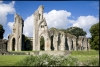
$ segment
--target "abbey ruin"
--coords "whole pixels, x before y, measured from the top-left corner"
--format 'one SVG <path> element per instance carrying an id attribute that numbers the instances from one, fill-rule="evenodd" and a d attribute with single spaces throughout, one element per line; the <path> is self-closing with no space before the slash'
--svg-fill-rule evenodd
<path id="1" fill-rule="evenodd" d="M 72 35 L 68 33 L 69 34 L 64 34 L 64 32 L 60 31 L 56 31 L 48 30 L 48 26 L 47 25 L 46 20 L 43 16 L 43 12 L 44 8 L 43 6 L 39 6 L 39 7 L 35 12 L 33 16 L 34 16 L 34 29 L 33 34 L 34 32 L 33 37 L 33 50 L 40 50 L 40 39 L 43 35 L 45 42 L 44 50 L 46 51 L 47 50 L 89 50 L 90 48 L 90 44 L 89 46 L 88 39 L 84 36 L 79 36 L 78 43 L 78 45 L 76 45 L 76 36 Z"/>
<path id="2" fill-rule="evenodd" d="M 90 45 L 88 41 L 90 40 L 84 36 L 79 36 L 78 40 L 77 41 L 77 37 L 73 35 L 68 33 L 66 34 L 62 31 L 58 31 L 54 30 L 56 31 L 52 30 L 49 30 L 48 27 L 45 17 L 43 15 L 44 8 L 41 4 L 41 6 L 39 6 L 39 8 L 35 11 L 33 15 L 34 19 L 32 20 L 34 20 L 34 24 L 32 25 L 34 25 L 33 32 L 33 41 L 32 50 L 40 51 L 40 38 L 43 37 L 44 39 L 44 51 L 60 51 L 69 50 L 67 51 L 76 50 L 74 51 L 79 50 L 90 50 Z M 15 18 L 14 16 L 15 20 L 13 26 L 13 30 L 12 35 L 11 33 L 8 37 L 8 43 L 7 50 L 10 51 L 20 51 L 24 50 L 24 47 L 22 35 L 23 31 L 24 21 L 18 14 L 15 14 Z M 78 45 L 76 44 L 77 42 L 78 44 Z"/>
<path id="3" fill-rule="evenodd" d="M 21 51 L 22 49 L 22 35 L 24 23 L 24 20 L 18 15 L 16 13 L 14 19 L 15 17 L 14 21 L 15 19 L 14 23 L 15 22 L 13 25 L 13 30 L 12 35 L 11 33 L 8 37 L 8 45 L 7 50 L 10 51 Z"/>

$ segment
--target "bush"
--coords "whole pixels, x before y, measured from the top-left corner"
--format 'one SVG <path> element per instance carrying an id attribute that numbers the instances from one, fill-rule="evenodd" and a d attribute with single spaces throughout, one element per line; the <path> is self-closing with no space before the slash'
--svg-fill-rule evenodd
<path id="1" fill-rule="evenodd" d="M 99 59 L 98 54 L 96 58 L 92 58 L 88 60 L 82 61 L 80 61 L 76 58 L 71 56 L 72 55 L 67 56 L 69 55 L 63 56 L 58 56 L 52 55 L 42 54 L 44 55 L 39 55 L 35 56 L 31 55 L 20 61 L 15 64 L 15 66 L 81 66 L 79 65 L 86 66 L 99 66 Z M 82 64 L 79 63 L 81 62 Z"/>
<path id="2" fill-rule="evenodd" d="M 34 55 L 29 56 L 23 60 L 19 62 L 16 63 L 16 66 L 77 66 L 78 64 L 78 59 L 70 56 L 56 56 L 44 54 L 42 55 L 36 56 L 32 56 Z"/>

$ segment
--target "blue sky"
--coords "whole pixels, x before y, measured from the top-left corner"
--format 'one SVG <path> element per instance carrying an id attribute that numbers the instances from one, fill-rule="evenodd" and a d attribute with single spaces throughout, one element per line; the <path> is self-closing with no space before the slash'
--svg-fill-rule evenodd
<path id="1" fill-rule="evenodd" d="M 32 16 L 35 11 L 37 10 L 40 5 L 43 5 L 44 7 L 44 16 L 46 19 L 48 27 L 64 28 L 64 29 L 68 28 L 72 26 L 77 26 L 83 28 L 83 30 L 87 32 L 87 37 L 91 37 L 90 32 L 89 34 L 89 29 L 91 26 L 99 21 L 99 1 L 12 1 L 14 2 L 10 1 L 3 1 L 1 2 L 0 3 L 0 7 L 1 9 L 2 7 L 2 11 L 0 8 L 0 15 L 1 20 L 0 25 L 1 23 L 4 27 L 5 31 L 4 38 L 7 38 L 10 33 L 11 35 L 12 31 L 12 26 L 14 22 L 14 13 L 16 13 L 20 15 L 24 20 L 24 30 L 23 32 L 26 36 L 31 37 L 32 37 L 33 31 L 33 16 Z M 4 6 L 5 5 L 7 6 Z"/>

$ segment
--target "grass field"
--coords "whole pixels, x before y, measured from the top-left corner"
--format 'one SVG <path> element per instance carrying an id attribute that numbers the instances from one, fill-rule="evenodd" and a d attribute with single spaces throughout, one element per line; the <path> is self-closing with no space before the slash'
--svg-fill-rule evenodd
<path id="1" fill-rule="evenodd" d="M 93 59 L 98 58 L 99 61 L 99 51 L 96 51 L 92 50 L 90 51 L 72 51 L 70 55 L 76 58 L 79 58 L 77 59 L 81 62 Z M 28 56 L 29 55 L 0 55 L 0 66 L 14 66 L 15 63 L 21 60 L 22 60 Z"/>
<path id="2" fill-rule="evenodd" d="M 79 58 L 77 59 L 81 62 L 88 60 L 95 58 L 98 58 L 99 61 L 99 55 L 70 55 L 76 58 Z"/>
<path id="3" fill-rule="evenodd" d="M 91 50 L 89 51 L 73 51 L 71 52 L 71 56 L 75 57 L 79 59 L 79 61 L 84 61 L 89 60 L 94 58 L 98 58 L 99 61 L 99 51 Z"/>
<path id="4" fill-rule="evenodd" d="M 26 55 L 0 55 L 0 66 L 12 66 L 17 62 L 25 58 L 26 57 L 28 56 Z"/>

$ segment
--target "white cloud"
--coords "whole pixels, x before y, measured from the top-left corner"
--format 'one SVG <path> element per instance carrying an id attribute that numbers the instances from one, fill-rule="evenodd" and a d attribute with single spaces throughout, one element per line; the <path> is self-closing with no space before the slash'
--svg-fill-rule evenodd
<path id="1" fill-rule="evenodd" d="M 4 4 L 3 1 L 0 1 L 0 24 L 4 25 L 6 23 L 7 19 L 7 15 L 10 14 L 14 14 L 15 12 L 15 8 L 14 7 L 15 1 L 12 1 L 12 2 L 8 4 Z"/>
<path id="2" fill-rule="evenodd" d="M 8 25 L 11 31 L 12 31 L 14 22 L 8 22 Z"/>
<path id="3" fill-rule="evenodd" d="M 58 28 L 67 28 L 72 26 L 76 26 L 82 28 L 83 28 L 83 30 L 87 32 L 87 36 L 86 34 L 87 37 L 91 37 L 90 33 L 89 32 L 90 27 L 94 24 L 98 22 L 98 18 L 97 18 L 93 16 L 88 15 L 90 16 L 81 16 L 76 19 L 78 20 L 71 20 L 67 18 L 71 16 L 71 13 L 64 10 L 57 10 L 59 11 L 55 10 L 51 10 L 50 12 L 46 13 L 44 13 L 44 16 L 46 19 L 47 24 L 49 28 L 53 27 Z M 34 23 L 33 18 L 34 18 L 33 15 L 33 13 L 31 16 L 27 17 L 27 18 L 24 23 L 24 34 L 29 37 L 32 37 L 33 35 L 33 21 Z"/>
<path id="4" fill-rule="evenodd" d="M 24 28 L 23 31 L 24 29 L 24 34 L 29 37 L 32 37 L 33 33 L 33 13 L 31 16 L 27 17 L 27 18 L 24 22 Z"/>
<path id="5" fill-rule="evenodd" d="M 53 27 L 60 28 L 66 28 L 68 24 L 69 21 L 68 18 L 69 17 L 71 16 L 71 13 L 66 11 L 67 10 L 57 10 L 59 11 L 55 10 L 53 10 L 47 13 L 44 13 L 44 17 L 45 17 L 49 28 Z"/>
<path id="6" fill-rule="evenodd" d="M 47 24 L 49 28 L 53 27 L 58 28 L 67 28 L 72 26 L 76 26 L 82 28 L 83 28 L 83 30 L 87 32 L 87 36 L 86 34 L 87 37 L 91 37 L 90 32 L 89 34 L 89 30 L 91 26 L 99 21 L 99 19 L 93 16 L 87 15 L 89 16 L 81 16 L 76 19 L 78 20 L 72 20 L 67 18 L 70 17 L 71 17 L 71 12 L 67 12 L 66 10 L 57 10 L 59 11 L 55 10 L 51 10 L 50 12 L 46 13 L 44 13 L 44 16 L 46 19 Z M 34 20 L 33 13 L 32 15 L 26 18 L 24 22 L 24 29 L 23 33 L 27 36 L 29 37 L 33 37 L 33 27 L 34 29 L 33 25 L 33 21 L 34 23 L 33 18 Z M 10 28 L 11 30 L 12 28 L 13 23 L 11 22 L 9 22 L 8 25 Z"/>
<path id="7" fill-rule="evenodd" d="M 91 37 L 91 35 L 88 31 L 86 37 Z"/>
<path id="8" fill-rule="evenodd" d="M 1 4 L 3 1 L 0 1 Z"/>
<path id="9" fill-rule="evenodd" d="M 89 16 L 91 15 L 87 16 L 80 16 L 75 22 L 74 20 L 75 24 L 74 22 L 73 26 L 77 26 L 78 27 L 83 28 L 83 30 L 87 32 L 87 35 L 85 36 L 90 37 L 90 35 L 89 30 L 91 26 L 99 21 L 99 19 L 93 16 Z"/>
<path id="10" fill-rule="evenodd" d="M 71 16 L 71 13 L 64 10 L 57 10 L 59 11 L 55 10 L 53 10 L 47 13 L 44 13 L 44 16 L 46 19 L 47 24 L 49 28 L 53 27 L 60 28 L 66 28 L 69 20 L 67 19 L 69 18 L 66 18 Z M 33 21 L 34 23 L 33 18 L 34 18 L 33 15 L 33 13 L 31 16 L 27 17 L 27 18 L 24 22 L 24 34 L 29 37 L 32 37 L 33 35 Z"/>

